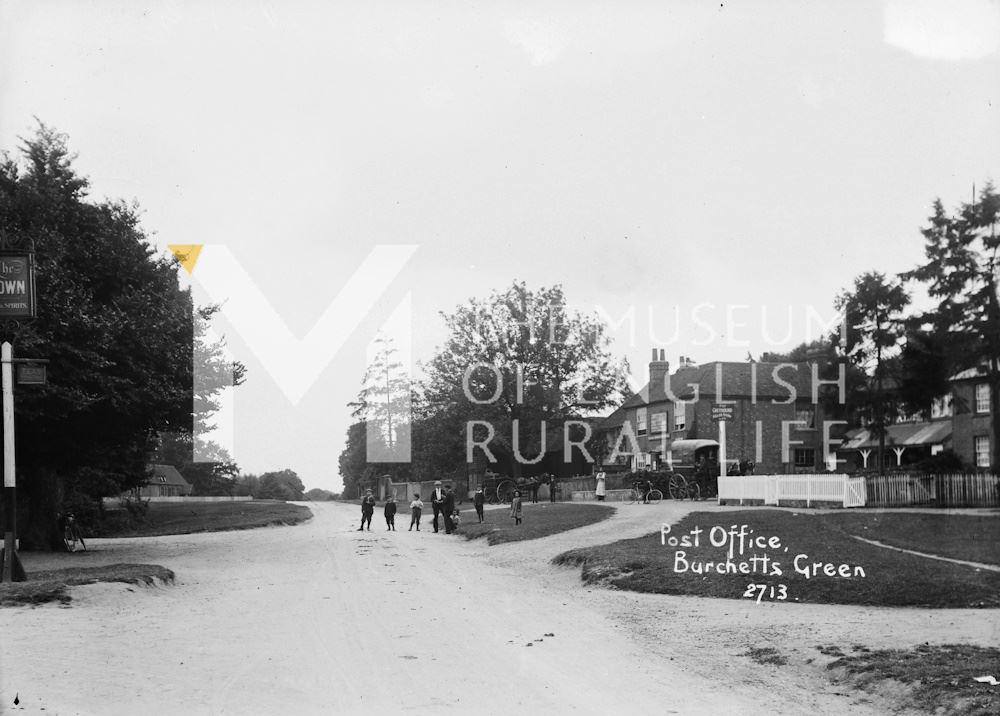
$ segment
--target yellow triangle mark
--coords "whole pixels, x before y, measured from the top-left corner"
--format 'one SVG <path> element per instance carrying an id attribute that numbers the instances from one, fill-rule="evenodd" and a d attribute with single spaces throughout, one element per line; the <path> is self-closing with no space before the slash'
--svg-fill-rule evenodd
<path id="1" fill-rule="evenodd" d="M 188 273 L 192 273 L 203 246 L 200 244 L 172 244 L 167 246 Z"/>

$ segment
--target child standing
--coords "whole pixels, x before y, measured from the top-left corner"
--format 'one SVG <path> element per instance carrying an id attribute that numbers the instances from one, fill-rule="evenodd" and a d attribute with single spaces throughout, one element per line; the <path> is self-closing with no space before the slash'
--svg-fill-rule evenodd
<path id="1" fill-rule="evenodd" d="M 419 527 L 423 503 L 420 498 L 420 493 L 414 493 L 414 500 L 410 503 L 411 513 L 411 522 L 409 530 L 413 530 L 415 524 L 417 531 L 421 531 Z"/>
<path id="2" fill-rule="evenodd" d="M 479 523 L 483 523 L 484 519 L 484 509 L 485 497 L 482 486 L 480 486 L 475 493 L 473 500 Z"/>
<path id="3" fill-rule="evenodd" d="M 510 516 L 515 519 L 515 524 L 520 525 L 522 521 L 522 502 L 519 490 L 515 490 L 512 498 L 511 505 Z"/>
<path id="4" fill-rule="evenodd" d="M 387 526 L 387 531 L 391 530 L 395 532 L 395 527 L 394 520 L 397 509 L 396 501 L 394 495 L 391 495 L 386 502 L 384 510 L 384 514 Z"/>

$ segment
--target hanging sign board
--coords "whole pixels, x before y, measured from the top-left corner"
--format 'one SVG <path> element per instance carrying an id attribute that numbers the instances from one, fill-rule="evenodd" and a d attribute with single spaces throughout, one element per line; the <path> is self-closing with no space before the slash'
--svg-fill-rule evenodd
<path id="1" fill-rule="evenodd" d="M 34 263 L 32 252 L 6 250 L 0 252 L 0 320 L 16 320 L 34 318 L 36 314 Z"/>
<path id="2" fill-rule="evenodd" d="M 16 383 L 19 385 L 44 385 L 46 382 L 46 367 L 44 363 L 23 362 L 15 364 L 16 372 Z"/>

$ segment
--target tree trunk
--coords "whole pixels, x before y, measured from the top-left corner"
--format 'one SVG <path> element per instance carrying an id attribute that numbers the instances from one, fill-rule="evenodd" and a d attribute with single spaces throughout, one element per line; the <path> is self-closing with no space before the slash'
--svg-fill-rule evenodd
<path id="1" fill-rule="evenodd" d="M 21 551 L 65 551 L 65 546 L 58 528 L 58 515 L 64 492 L 62 479 L 49 470 L 39 470 L 32 476 L 26 477 L 22 474 L 18 474 L 18 500 L 19 504 L 18 529 Z"/>

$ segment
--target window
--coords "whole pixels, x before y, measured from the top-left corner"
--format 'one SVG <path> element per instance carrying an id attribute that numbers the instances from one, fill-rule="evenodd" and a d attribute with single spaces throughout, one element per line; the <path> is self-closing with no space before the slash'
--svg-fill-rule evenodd
<path id="1" fill-rule="evenodd" d="M 666 430 L 667 416 L 667 412 L 659 412 L 650 414 L 650 434 L 656 435 L 664 433 Z"/>
<path id="2" fill-rule="evenodd" d="M 802 409 L 797 409 L 795 420 L 800 423 L 804 423 L 806 425 L 796 425 L 795 427 L 799 429 L 811 429 L 815 428 L 815 411 L 813 407 Z"/>
<path id="3" fill-rule="evenodd" d="M 953 416 L 952 415 L 952 397 L 950 393 L 933 401 L 931 407 L 931 418 L 933 419 Z"/>
<path id="4" fill-rule="evenodd" d="M 794 465 L 798 467 L 811 467 L 815 466 L 815 450 L 812 448 L 796 448 L 794 451 Z"/>
<path id="5" fill-rule="evenodd" d="M 976 413 L 990 413 L 990 394 L 989 385 L 985 383 L 978 383 L 975 388 L 975 407 Z"/>
<path id="6" fill-rule="evenodd" d="M 674 430 L 684 430 L 686 426 L 686 404 L 682 402 L 678 402 L 675 406 L 674 423 Z"/>
<path id="7" fill-rule="evenodd" d="M 977 467 L 990 467 L 990 441 L 988 436 L 979 436 L 975 438 L 975 463 Z"/>
<path id="8" fill-rule="evenodd" d="M 645 435 L 647 431 L 647 407 L 639 407 L 636 411 L 637 435 Z"/>

